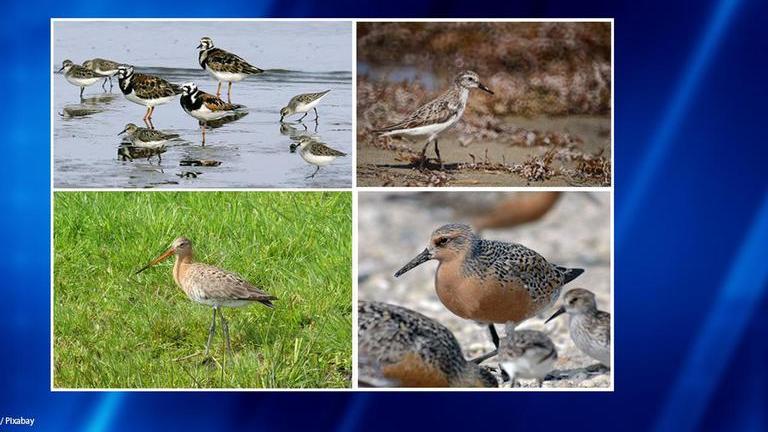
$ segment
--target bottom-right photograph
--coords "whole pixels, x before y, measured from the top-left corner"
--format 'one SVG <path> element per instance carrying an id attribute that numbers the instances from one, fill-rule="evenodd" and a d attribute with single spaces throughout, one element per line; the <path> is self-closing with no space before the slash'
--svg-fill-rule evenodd
<path id="1" fill-rule="evenodd" d="M 359 192 L 358 197 L 358 353 L 357 387 L 498 388 L 612 389 L 612 275 L 611 192 L 472 192 Z"/>

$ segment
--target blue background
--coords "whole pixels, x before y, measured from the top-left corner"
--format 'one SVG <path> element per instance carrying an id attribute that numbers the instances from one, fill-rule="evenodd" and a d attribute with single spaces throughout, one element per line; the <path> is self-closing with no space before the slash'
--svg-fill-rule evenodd
<path id="1" fill-rule="evenodd" d="M 272 2 L 233 0 L 227 2 L 179 1 L 158 6 L 150 2 L 98 2 L 72 0 L 46 3 L 35 1 L 4 4 L 3 42 L 3 113 L 2 240 L 0 316 L 0 415 L 36 417 L 36 430 L 126 430 L 314 428 L 336 430 L 449 427 L 474 430 L 490 426 L 513 430 L 602 429 L 684 431 L 698 429 L 768 430 L 768 317 L 768 263 L 768 184 L 765 127 L 768 2 L 756 0 L 724 0 L 693 2 L 526 1 L 482 2 L 392 0 L 378 5 L 347 1 L 321 3 L 311 0 Z M 248 394 L 49 393 L 49 120 L 49 16 L 133 16 L 193 16 L 340 16 L 615 17 L 616 316 L 615 393 L 481 394 L 252 393 Z"/>

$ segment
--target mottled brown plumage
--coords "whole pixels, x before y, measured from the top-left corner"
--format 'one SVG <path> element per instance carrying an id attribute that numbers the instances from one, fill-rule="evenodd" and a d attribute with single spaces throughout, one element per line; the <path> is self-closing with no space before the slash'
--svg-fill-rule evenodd
<path id="1" fill-rule="evenodd" d="M 611 367 L 610 348 L 611 314 L 598 310 L 594 293 L 583 288 L 574 288 L 565 293 L 563 297 L 563 305 L 546 321 L 548 322 L 560 315 L 567 312 L 570 318 L 569 323 L 569 330 L 571 338 L 576 346 L 583 352 L 607 367 Z"/>

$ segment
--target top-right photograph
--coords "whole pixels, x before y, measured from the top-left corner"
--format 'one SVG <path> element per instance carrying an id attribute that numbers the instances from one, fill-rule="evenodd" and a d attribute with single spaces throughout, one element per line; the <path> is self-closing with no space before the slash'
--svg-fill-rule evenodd
<path id="1" fill-rule="evenodd" d="M 430 186 L 475 187 L 531 186 L 538 187 L 611 187 L 612 173 L 612 21 L 594 22 L 357 22 L 357 187 L 425 187 Z"/>

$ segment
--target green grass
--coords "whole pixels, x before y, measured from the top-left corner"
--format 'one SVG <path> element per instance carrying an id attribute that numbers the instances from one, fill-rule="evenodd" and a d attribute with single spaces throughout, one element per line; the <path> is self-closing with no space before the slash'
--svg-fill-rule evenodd
<path id="1" fill-rule="evenodd" d="M 54 203 L 54 388 L 276 388 L 349 387 L 351 371 L 351 194 L 344 192 L 287 193 L 209 192 L 57 192 Z M 234 356 L 228 359 L 220 324 L 212 347 L 212 361 L 204 361 L 203 353 L 212 313 L 212 308 L 192 302 L 173 282 L 171 259 L 138 275 L 133 273 L 169 246 L 174 238 L 183 235 L 192 240 L 197 260 L 235 272 L 278 298 L 273 310 L 258 304 L 224 311 L 229 324 Z"/>

